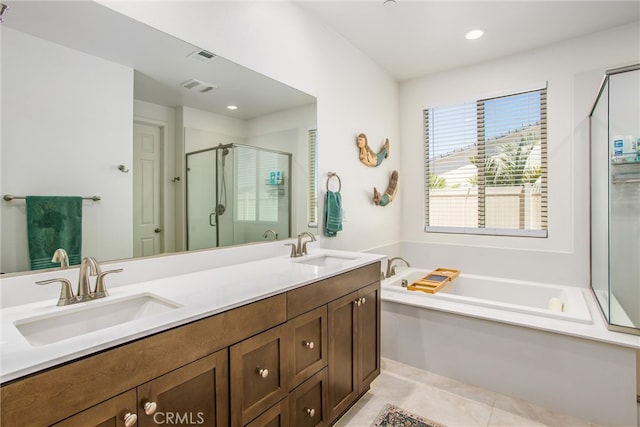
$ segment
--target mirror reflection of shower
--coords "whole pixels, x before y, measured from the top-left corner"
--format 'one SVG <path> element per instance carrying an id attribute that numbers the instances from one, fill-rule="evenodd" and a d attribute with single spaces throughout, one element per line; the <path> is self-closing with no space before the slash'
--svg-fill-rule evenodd
<path id="1" fill-rule="evenodd" d="M 221 169 L 220 176 L 220 187 L 219 191 L 220 197 L 218 205 L 217 203 L 216 212 L 219 217 L 224 214 L 226 210 L 227 199 L 227 195 L 225 173 L 225 160 L 228 155 L 230 151 L 228 146 L 224 146 L 223 147 L 221 143 L 218 149 L 221 149 L 221 158 L 220 165 Z"/>
<path id="2" fill-rule="evenodd" d="M 210 248 L 252 242 L 263 236 L 265 230 L 272 229 L 281 237 L 291 237 L 291 154 L 238 144 L 220 144 L 215 147 L 188 153 L 186 157 L 187 175 L 186 187 L 187 215 L 187 245 L 189 250 Z"/>

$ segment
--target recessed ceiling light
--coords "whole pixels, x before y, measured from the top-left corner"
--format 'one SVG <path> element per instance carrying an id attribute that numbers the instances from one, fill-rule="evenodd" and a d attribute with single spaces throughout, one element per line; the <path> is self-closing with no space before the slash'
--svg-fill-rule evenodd
<path id="1" fill-rule="evenodd" d="M 392 8 L 396 6 L 397 5 L 397 1 L 395 0 L 384 0 L 383 2 L 383 6 L 386 8 Z"/>
<path id="2" fill-rule="evenodd" d="M 233 105 L 228 105 L 227 108 L 229 110 L 237 110 L 238 108 L 237 106 Z"/>
<path id="3" fill-rule="evenodd" d="M 475 29 L 470 31 L 465 34 L 465 38 L 468 40 L 474 40 L 479 38 L 483 36 L 485 32 L 484 30 L 480 29 Z"/>

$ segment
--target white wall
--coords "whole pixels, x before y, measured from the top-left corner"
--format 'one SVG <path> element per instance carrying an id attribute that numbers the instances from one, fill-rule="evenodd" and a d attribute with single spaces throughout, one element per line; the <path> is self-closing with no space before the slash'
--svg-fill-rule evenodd
<path id="1" fill-rule="evenodd" d="M 384 245 L 398 240 L 400 236 L 400 208 L 402 196 L 396 197 L 393 203 L 383 208 L 372 204 L 373 186 L 385 190 L 391 171 L 400 167 L 400 147 L 398 135 L 398 90 L 396 82 L 376 64 L 334 32 L 322 26 L 294 4 L 285 2 L 100 2 L 134 18 L 312 95 L 318 98 L 319 151 L 318 155 L 320 190 L 324 190 L 328 171 L 336 171 L 342 179 L 342 195 L 347 218 L 343 231 L 335 238 L 325 238 L 321 244 L 326 247 L 359 250 Z M 379 168 L 368 168 L 359 162 L 355 137 L 362 132 L 366 133 L 375 151 L 387 137 L 391 143 L 391 156 Z M 407 182 L 400 170 L 400 188 Z"/>
<path id="2" fill-rule="evenodd" d="M 413 264 L 433 265 L 456 268 L 465 272 L 552 282 L 587 287 L 589 274 L 589 229 L 588 116 L 606 69 L 638 62 L 640 54 L 639 25 L 635 23 L 566 42 L 466 68 L 433 75 L 402 83 L 400 90 L 400 105 L 402 152 L 401 176 L 415 184 L 423 182 L 423 109 L 477 99 L 507 90 L 517 90 L 548 81 L 548 161 L 549 216 L 547 239 L 424 233 L 424 198 L 422 185 L 401 186 L 403 255 Z"/>
<path id="3" fill-rule="evenodd" d="M 0 26 L 2 34 L 2 175 L 0 193 L 19 196 L 38 195 L 101 196 L 100 202 L 83 201 L 83 255 L 91 254 L 101 259 L 113 259 L 131 256 L 132 235 L 131 174 L 124 174 L 116 168 L 120 164 L 131 166 L 133 70 Z M 2 272 L 29 270 L 26 234 L 26 209 L 23 199 L 10 202 L 2 201 Z M 118 239 L 114 239 L 109 230 L 118 230 Z M 79 181 L 76 176 L 87 176 Z"/>

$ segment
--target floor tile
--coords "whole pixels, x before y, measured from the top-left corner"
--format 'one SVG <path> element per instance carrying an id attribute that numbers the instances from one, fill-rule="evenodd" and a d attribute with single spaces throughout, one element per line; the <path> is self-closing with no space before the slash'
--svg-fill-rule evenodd
<path id="1" fill-rule="evenodd" d="M 393 404 L 405 410 L 449 427 L 537 427 L 541 426 L 554 427 L 598 427 L 592 424 L 568 415 L 558 413 L 534 404 L 473 386 L 388 359 L 382 359 L 382 370 L 380 375 L 371 385 L 370 389 L 335 425 L 339 427 L 369 427 L 386 404 Z"/>

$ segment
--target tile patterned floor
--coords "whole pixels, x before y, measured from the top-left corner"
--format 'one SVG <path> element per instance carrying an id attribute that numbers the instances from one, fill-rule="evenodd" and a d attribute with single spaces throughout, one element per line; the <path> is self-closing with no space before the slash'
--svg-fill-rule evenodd
<path id="1" fill-rule="evenodd" d="M 558 413 L 530 403 L 469 385 L 387 359 L 382 359 L 382 374 L 374 381 L 369 392 L 337 422 L 336 427 L 369 427 L 386 403 L 394 404 L 408 411 L 449 427 L 461 426 L 468 427 L 485 426 L 522 427 L 545 426 L 570 427 L 596 427 L 596 425 L 567 415 Z"/>

